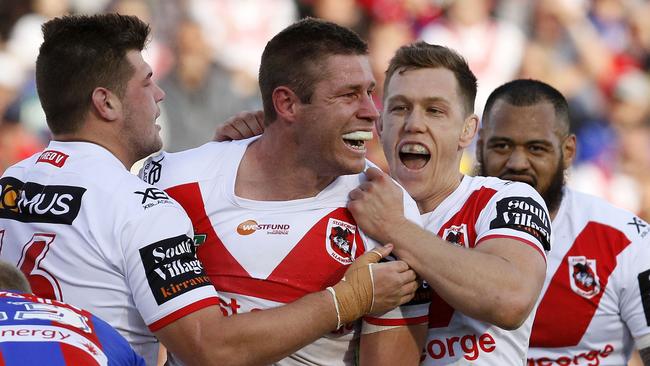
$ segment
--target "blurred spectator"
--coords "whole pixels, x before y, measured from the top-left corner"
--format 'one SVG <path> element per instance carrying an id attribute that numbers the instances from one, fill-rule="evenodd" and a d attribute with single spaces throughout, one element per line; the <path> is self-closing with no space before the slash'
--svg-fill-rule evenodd
<path id="1" fill-rule="evenodd" d="M 166 93 L 166 97 L 162 104 L 165 114 L 165 150 L 173 152 L 195 147 L 210 140 L 217 124 L 224 121 L 229 117 L 243 110 L 258 109 L 262 106 L 257 94 L 247 96 L 248 90 L 239 90 L 235 79 L 229 70 L 213 61 L 213 53 L 204 36 L 201 26 L 190 20 L 185 20 L 178 27 L 174 44 L 175 64 L 172 70 L 159 84 Z"/>
<path id="2" fill-rule="evenodd" d="M 36 90 L 34 78 L 35 63 L 39 48 L 42 41 L 41 24 L 45 21 L 57 16 L 64 15 L 70 11 L 70 5 L 69 0 L 30 0 L 30 11 L 19 18 L 15 24 L 9 36 L 6 50 L 19 61 L 20 71 L 24 76 L 25 82 L 19 87 L 18 96 L 16 101 L 21 128 L 39 138 L 45 143 L 49 138 L 49 132 Z"/>
<path id="3" fill-rule="evenodd" d="M 191 18 L 196 20 L 203 27 L 215 59 L 225 67 L 235 72 L 240 84 L 247 84 L 246 87 L 256 90 L 257 86 L 256 80 L 262 51 L 268 40 L 298 18 L 295 2 L 291 0 L 186 0 L 188 13 Z"/>
<path id="4" fill-rule="evenodd" d="M 146 0 L 113 0 L 107 11 L 114 12 L 125 15 L 134 15 L 152 27 L 151 38 L 143 51 L 143 57 L 148 64 L 151 65 L 153 72 L 153 78 L 157 80 L 161 79 L 171 70 L 173 59 L 172 51 L 167 43 L 169 40 L 164 37 L 174 36 L 168 33 L 170 29 L 177 29 L 179 19 L 166 19 L 163 27 L 158 27 L 158 20 L 153 16 L 151 2 Z M 166 10 L 166 14 L 177 14 L 177 16 L 183 16 L 176 2 L 167 1 L 157 3 L 155 8 L 159 10 Z"/>
<path id="5" fill-rule="evenodd" d="M 0 52 L 0 158 L 0 175 L 9 166 L 34 154 L 42 149 L 40 141 L 26 131 L 23 125 L 19 123 L 16 113 L 10 113 L 10 107 L 17 97 L 19 89 L 23 81 L 20 64 L 9 54 L 4 52 Z"/>
<path id="6" fill-rule="evenodd" d="M 599 196 L 640 215 L 646 220 L 650 218 L 650 98 L 650 82 L 645 74 L 638 71 L 633 71 L 621 76 L 613 89 L 611 105 L 608 109 L 609 131 L 611 131 L 611 141 L 603 141 L 604 146 L 598 158 L 578 164 L 571 175 L 569 184 L 579 190 Z"/>
<path id="7" fill-rule="evenodd" d="M 515 26 L 503 20 L 491 16 L 493 1 L 489 0 L 455 0 L 450 2 L 444 13 L 443 17 L 425 27 L 420 35 L 423 40 L 429 43 L 442 45 L 453 48 L 466 58 L 470 67 L 478 79 L 478 87 L 475 110 L 480 115 L 488 95 L 498 86 L 512 79 L 517 75 L 521 62 L 525 44 L 525 37 L 522 31 Z"/>

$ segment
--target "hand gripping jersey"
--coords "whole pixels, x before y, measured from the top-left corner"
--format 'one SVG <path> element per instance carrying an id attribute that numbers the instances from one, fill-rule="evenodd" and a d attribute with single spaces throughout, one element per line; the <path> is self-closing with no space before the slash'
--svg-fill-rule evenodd
<path id="1" fill-rule="evenodd" d="M 517 240 L 536 249 L 545 258 L 545 250 L 549 249 L 551 233 L 548 212 L 543 200 L 535 190 L 526 184 L 504 181 L 496 178 L 464 176 L 458 188 L 433 211 L 423 215 L 423 221 L 426 228 L 452 244 L 471 249 L 481 245 L 482 241 L 493 238 L 508 238 Z M 513 331 L 504 330 L 491 324 L 473 319 L 455 310 L 437 295 L 434 290 L 430 306 L 428 339 L 423 354 L 423 365 L 523 365 L 525 362 L 529 336 L 534 315 L 534 310 L 521 327 Z"/>
<path id="2" fill-rule="evenodd" d="M 234 193 L 235 179 L 240 162 L 251 139 L 225 143 L 209 143 L 196 149 L 174 154 L 163 154 L 150 158 L 144 166 L 140 176 L 146 181 L 164 189 L 185 208 L 193 223 L 197 241 L 203 242 L 198 250 L 198 256 L 219 293 L 223 314 L 228 315 L 276 307 L 293 301 L 309 293 L 319 291 L 339 281 L 347 267 L 355 258 L 377 245 L 363 234 L 346 208 L 349 191 L 357 187 L 365 176 L 361 174 L 341 176 L 315 197 L 288 201 L 256 201 L 237 197 Z M 279 365 L 353 365 L 360 324 L 350 324 L 336 332 L 327 335 L 280 362 Z M 391 326 L 425 322 L 429 303 L 399 308 L 379 317 L 368 317 L 364 326 L 365 332 L 374 327 Z M 405 192 L 405 211 L 408 217 L 419 223 L 419 213 L 415 204 Z"/>
<path id="3" fill-rule="evenodd" d="M 155 365 L 159 345 L 152 332 L 189 313 L 218 302 L 216 294 L 196 257 L 191 223 L 180 206 L 161 191 L 143 182 L 126 170 L 119 160 L 108 151 L 96 144 L 77 142 L 52 142 L 46 150 L 8 169 L 0 180 L 0 257 L 20 268 L 27 277 L 36 295 L 69 303 L 92 312 L 116 328 L 146 360 L 148 365 Z"/>
<path id="4" fill-rule="evenodd" d="M 136 354 L 124 338 L 107 323 L 86 311 L 54 300 L 39 298 L 30 294 L 22 294 L 0 290 L 0 365 L 13 366 L 67 366 L 79 365 L 92 366 L 145 366 L 144 360 Z"/>
<path id="5" fill-rule="evenodd" d="M 562 202 L 553 223 L 554 238 L 553 247 L 548 256 L 548 270 L 531 336 L 528 365 L 627 365 L 635 341 L 639 349 L 650 347 L 650 229 L 650 225 L 629 212 L 618 208 L 598 198 L 565 188 Z"/>

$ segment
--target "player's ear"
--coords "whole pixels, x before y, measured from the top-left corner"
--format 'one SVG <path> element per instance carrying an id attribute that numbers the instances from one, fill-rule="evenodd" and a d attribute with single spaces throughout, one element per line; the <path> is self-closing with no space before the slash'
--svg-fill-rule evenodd
<path id="1" fill-rule="evenodd" d="M 574 134 L 569 134 L 562 143 L 563 158 L 563 162 L 565 169 L 571 166 L 575 157 L 577 148 L 576 137 Z"/>
<path id="2" fill-rule="evenodd" d="M 477 115 L 472 114 L 463 121 L 463 125 L 459 139 L 459 145 L 462 149 L 468 147 L 471 143 L 477 132 L 479 119 Z"/>
<path id="3" fill-rule="evenodd" d="M 300 99 L 294 91 L 287 87 L 283 86 L 276 87 L 272 94 L 272 101 L 277 115 L 285 120 L 292 121 L 297 120 L 296 115 L 299 111 L 299 107 L 301 104 Z"/>
<path id="4" fill-rule="evenodd" d="M 93 90 L 91 97 L 91 103 L 93 111 L 102 119 L 109 121 L 113 121 L 117 119 L 121 113 L 122 109 L 122 104 L 118 97 L 112 92 L 108 88 L 98 87 Z"/>

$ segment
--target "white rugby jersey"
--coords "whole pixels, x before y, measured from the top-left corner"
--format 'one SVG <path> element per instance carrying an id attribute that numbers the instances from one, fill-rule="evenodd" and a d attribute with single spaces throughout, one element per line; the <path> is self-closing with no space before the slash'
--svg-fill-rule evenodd
<path id="1" fill-rule="evenodd" d="M 315 197 L 288 201 L 258 201 L 237 197 L 234 193 L 235 179 L 240 162 L 248 145 L 253 139 L 232 142 L 210 143 L 195 149 L 173 154 L 163 153 L 147 160 L 140 174 L 142 179 L 164 189 L 185 208 L 193 223 L 196 237 L 203 241 L 197 253 L 219 294 L 223 313 L 227 315 L 275 307 L 291 302 L 309 293 L 319 291 L 338 282 L 349 264 L 367 250 L 379 245 L 361 233 L 347 207 L 348 193 L 366 179 L 364 174 L 341 176 Z M 278 363 L 282 365 L 353 365 L 359 331 L 378 330 L 385 326 L 425 323 L 428 307 L 426 303 L 400 307 L 380 317 L 366 317 L 362 330 L 360 324 L 351 324 L 325 336 Z M 406 216 L 419 223 L 420 219 L 416 204 L 405 191 L 404 207 Z"/>
<path id="2" fill-rule="evenodd" d="M 649 347 L 650 319 L 650 225 L 628 211 L 616 207 L 599 198 L 565 188 L 562 202 L 553 223 L 554 238 L 553 247 L 548 256 L 548 269 L 545 283 L 531 334 L 528 365 L 623 365 L 628 363 L 635 339 L 639 348 Z"/>
<path id="3" fill-rule="evenodd" d="M 514 239 L 534 248 L 544 257 L 549 247 L 551 233 L 549 215 L 545 204 L 537 192 L 527 184 L 511 182 L 489 177 L 474 177 L 464 176 L 458 188 L 433 211 L 422 215 L 425 227 L 442 238 L 456 245 L 471 249 L 480 245 L 483 240 L 500 237 Z M 521 327 L 513 331 L 504 330 L 491 324 L 473 319 L 455 310 L 433 291 L 430 305 L 428 338 L 423 354 L 423 365 L 521 365 L 525 363 L 530 331 L 534 315 L 534 310 Z"/>
<path id="4" fill-rule="evenodd" d="M 105 320 L 120 332 L 149 365 L 156 365 L 158 343 L 152 333 L 179 318 L 204 307 L 218 304 L 218 297 L 195 254 L 191 223 L 181 207 L 163 192 L 130 174 L 116 157 L 99 145 L 81 142 L 60 142 L 52 141 L 46 150 L 9 168 L 0 180 L 0 258 L 16 265 L 26 274 L 35 293 L 39 296 L 63 301 L 88 310 Z"/>

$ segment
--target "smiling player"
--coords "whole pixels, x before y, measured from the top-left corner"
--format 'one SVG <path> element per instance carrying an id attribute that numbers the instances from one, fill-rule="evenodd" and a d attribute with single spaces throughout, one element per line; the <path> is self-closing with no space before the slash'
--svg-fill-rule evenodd
<path id="1" fill-rule="evenodd" d="M 293 301 L 307 293 L 323 289 L 339 279 L 348 265 L 357 257 L 377 244 L 364 235 L 347 209 L 348 193 L 365 179 L 361 173 L 367 166 L 365 142 L 372 138 L 372 128 L 378 114 L 371 97 L 375 84 L 367 57 L 367 46 L 355 33 L 334 24 L 307 18 L 285 29 L 269 41 L 262 56 L 259 78 L 265 113 L 265 133 L 259 138 L 223 143 L 209 143 L 196 149 L 176 154 L 164 154 L 153 157 L 146 163 L 141 174 L 143 179 L 164 189 L 183 206 L 192 219 L 196 235 L 206 240 L 198 249 L 198 256 L 219 293 L 224 314 L 228 315 L 275 307 Z M 366 333 L 361 342 L 361 362 L 375 365 L 418 364 L 425 328 L 419 325 L 415 337 L 405 325 L 422 324 L 426 321 L 427 306 L 421 304 L 397 309 L 381 316 L 366 317 L 362 331 L 359 324 L 350 324 L 322 338 L 285 359 L 279 364 L 353 365 L 360 334 Z M 420 221 L 415 203 L 405 194 L 400 206 L 411 220 Z M 395 261 L 374 266 L 394 266 L 398 276 L 414 275 L 403 261 Z M 395 347 L 384 347 L 382 342 L 386 339 Z M 382 287 L 383 280 L 376 277 L 375 284 Z"/>

